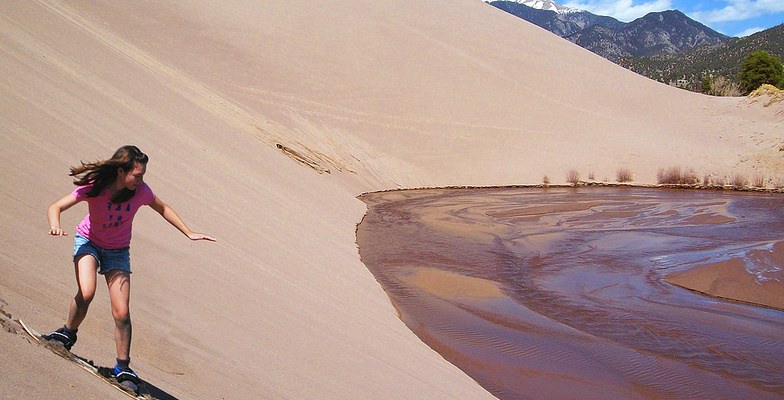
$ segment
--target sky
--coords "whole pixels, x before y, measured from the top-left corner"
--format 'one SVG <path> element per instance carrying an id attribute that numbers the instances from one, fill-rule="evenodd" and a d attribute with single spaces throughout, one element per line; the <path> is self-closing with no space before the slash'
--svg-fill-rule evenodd
<path id="1" fill-rule="evenodd" d="M 594 14 L 611 16 L 621 21 L 628 22 L 652 12 L 676 9 L 681 11 L 693 19 L 709 27 L 714 30 L 729 36 L 742 37 L 784 23 L 784 0 L 614 0 L 555 0 L 564 6 L 586 10 Z"/>

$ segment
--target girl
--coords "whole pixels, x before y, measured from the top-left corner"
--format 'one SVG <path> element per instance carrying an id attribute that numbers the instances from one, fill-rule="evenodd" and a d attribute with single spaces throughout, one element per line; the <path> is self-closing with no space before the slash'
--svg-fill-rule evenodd
<path id="1" fill-rule="evenodd" d="M 85 200 L 88 205 L 88 212 L 76 229 L 73 258 L 78 292 L 70 303 L 68 319 L 63 327 L 45 336 L 47 340 L 61 342 L 69 351 L 77 339 L 77 329 L 84 319 L 95 293 L 97 273 L 104 275 L 108 288 L 115 325 L 115 337 L 117 356 L 114 374 L 118 382 L 129 381 L 138 386 L 139 378 L 129 366 L 132 329 L 129 310 L 130 284 L 131 275 L 129 249 L 133 219 L 140 206 L 148 205 L 191 240 L 201 240 L 216 241 L 211 236 L 191 231 L 172 208 L 155 195 L 143 179 L 149 158 L 136 147 L 128 145 L 118 149 L 110 159 L 71 168 L 70 176 L 74 176 L 75 190 L 52 204 L 48 210 L 49 236 L 68 236 L 60 224 L 60 213 Z"/>

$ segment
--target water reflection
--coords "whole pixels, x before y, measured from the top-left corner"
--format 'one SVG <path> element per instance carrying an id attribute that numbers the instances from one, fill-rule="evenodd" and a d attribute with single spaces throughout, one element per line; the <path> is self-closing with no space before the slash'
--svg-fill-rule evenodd
<path id="1" fill-rule="evenodd" d="M 566 188 L 562 189 L 480 189 L 389 192 L 362 196 L 369 209 L 357 232 L 362 259 L 388 293 L 405 323 L 424 341 L 501 399 L 683 399 L 784 398 L 784 311 L 724 301 L 691 292 L 664 282 L 663 276 L 696 266 L 742 259 L 753 285 L 765 282 L 767 288 L 784 296 L 784 281 L 779 262 L 784 256 L 784 246 L 777 246 L 784 237 L 784 197 L 777 195 L 646 189 Z"/>

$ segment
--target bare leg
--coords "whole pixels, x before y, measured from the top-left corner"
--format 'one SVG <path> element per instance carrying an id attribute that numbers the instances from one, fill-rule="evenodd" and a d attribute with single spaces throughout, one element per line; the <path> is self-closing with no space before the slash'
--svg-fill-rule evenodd
<path id="1" fill-rule="evenodd" d="M 106 281 L 108 286 L 113 318 L 115 323 L 115 337 L 117 354 L 117 358 L 123 360 L 128 360 L 130 357 L 130 350 L 132 333 L 132 329 L 129 306 L 130 292 L 130 273 L 124 271 L 114 270 L 105 275 Z"/>
<path id="2" fill-rule="evenodd" d="M 74 265 L 78 289 L 77 293 L 74 297 L 70 305 L 68 318 L 65 325 L 70 330 L 76 331 L 84 319 L 87 313 L 90 304 L 95 295 L 96 283 L 96 273 L 98 266 L 97 262 L 93 256 L 89 255 L 83 255 L 74 261 Z"/>

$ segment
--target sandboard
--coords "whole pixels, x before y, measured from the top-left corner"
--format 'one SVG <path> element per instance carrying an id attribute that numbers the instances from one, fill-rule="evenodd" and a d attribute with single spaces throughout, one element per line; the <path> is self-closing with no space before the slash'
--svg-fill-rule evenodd
<path id="1" fill-rule="evenodd" d="M 59 343 L 53 343 L 48 341 L 38 332 L 24 323 L 22 320 L 15 320 L 29 336 L 39 343 L 48 348 L 53 352 L 63 358 L 73 362 L 86 371 L 99 378 L 121 392 L 134 399 L 155 399 L 145 392 L 145 382 L 141 380 L 136 393 L 132 388 L 133 383 L 127 382 L 117 382 L 112 375 L 112 369 L 110 368 L 97 366 L 93 363 L 71 352 Z"/>

